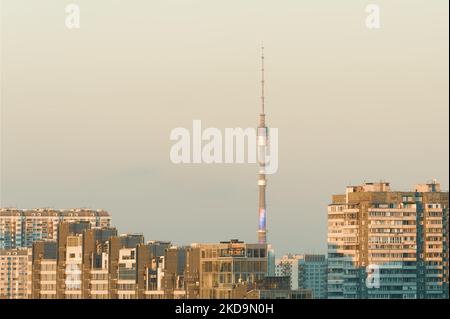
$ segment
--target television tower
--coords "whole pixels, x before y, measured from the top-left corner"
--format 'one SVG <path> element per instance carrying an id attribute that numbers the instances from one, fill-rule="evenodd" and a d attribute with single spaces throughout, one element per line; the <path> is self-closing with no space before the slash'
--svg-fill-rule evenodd
<path id="1" fill-rule="evenodd" d="M 265 168 L 266 162 L 265 157 L 268 144 L 268 129 L 265 123 L 265 95 L 264 88 L 265 90 L 264 67 L 264 45 L 261 48 L 261 110 L 259 116 L 259 124 L 257 130 L 258 165 L 259 170 L 258 171 L 259 205 L 258 242 L 259 244 L 267 244 L 266 212 L 266 172 Z"/>

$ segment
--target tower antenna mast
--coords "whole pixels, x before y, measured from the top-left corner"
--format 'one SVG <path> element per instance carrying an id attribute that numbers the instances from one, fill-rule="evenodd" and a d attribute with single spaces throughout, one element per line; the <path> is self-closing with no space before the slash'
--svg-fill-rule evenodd
<path id="1" fill-rule="evenodd" d="M 261 49 L 261 114 L 264 114 L 265 112 L 265 79 L 264 74 L 265 70 L 264 65 L 264 45 L 262 42 Z"/>

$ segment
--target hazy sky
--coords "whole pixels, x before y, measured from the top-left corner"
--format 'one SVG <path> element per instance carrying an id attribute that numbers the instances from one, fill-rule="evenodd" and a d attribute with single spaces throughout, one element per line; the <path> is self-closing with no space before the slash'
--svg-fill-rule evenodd
<path id="1" fill-rule="evenodd" d="M 75 207 L 105 208 L 113 214 L 113 222 L 121 232 L 143 232 L 147 239 L 171 240 L 175 243 L 212 242 L 234 238 L 255 242 L 257 226 L 257 169 L 255 165 L 174 165 L 169 160 L 170 131 L 178 126 L 191 129 L 193 119 L 201 119 L 203 126 L 219 127 L 256 127 L 259 104 L 259 67 L 260 42 L 264 40 L 266 51 L 266 108 L 268 125 L 279 129 L 279 171 L 268 179 L 268 235 L 277 252 L 326 252 L 327 205 L 333 193 L 342 193 L 346 185 L 383 179 L 389 181 L 395 190 L 410 190 L 414 184 L 437 178 L 447 191 L 449 181 L 448 0 L 419 1 L 295 0 L 276 1 L 148 0 L 137 1 L 87 0 L 1 0 L 1 206 L 25 208 L 42 207 L 66 208 Z M 81 29 L 67 29 L 65 25 L 65 6 L 71 2 L 79 4 L 81 11 Z M 381 29 L 367 29 L 365 6 L 372 1 L 381 7 Z"/>

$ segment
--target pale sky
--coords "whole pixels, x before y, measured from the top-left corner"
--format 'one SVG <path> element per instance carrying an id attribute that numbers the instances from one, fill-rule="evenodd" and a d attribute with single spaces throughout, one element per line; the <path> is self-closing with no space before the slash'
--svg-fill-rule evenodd
<path id="1" fill-rule="evenodd" d="M 256 127 L 259 108 L 259 67 L 260 43 L 264 40 L 266 56 L 266 109 L 268 125 L 279 129 L 279 171 L 268 178 L 268 236 L 277 253 L 326 252 L 327 207 L 333 193 L 342 193 L 348 184 L 385 180 L 396 190 L 411 190 L 413 185 L 436 178 L 447 191 L 449 181 L 448 0 L 419 1 L 305 0 L 264 1 L 260 0 L 141 0 L 70 0 L 1 0 L 1 206 L 23 208 L 46 207 L 62 208 L 79 207 L 102 208 L 110 211 L 120 232 L 143 232 L 147 239 L 170 240 L 175 243 L 212 242 L 234 238 L 256 243 L 257 217 L 257 166 L 248 164 L 232 165 L 175 165 L 169 160 L 170 131 L 178 126 L 192 129 L 192 120 L 200 119 L 203 125 L 220 128 Z M 70 3 L 80 4 L 80 29 L 67 29 L 65 25 L 65 6 Z M 370 3 L 380 4 L 381 29 L 367 29 L 365 6 Z"/>

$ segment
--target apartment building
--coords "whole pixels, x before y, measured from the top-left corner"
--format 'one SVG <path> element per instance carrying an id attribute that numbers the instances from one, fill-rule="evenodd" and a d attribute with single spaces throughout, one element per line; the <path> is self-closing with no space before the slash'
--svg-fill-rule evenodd
<path id="1" fill-rule="evenodd" d="M 32 264 L 32 299 L 56 299 L 57 297 L 56 291 L 57 283 L 57 251 L 58 249 L 56 241 L 37 241 L 33 243 Z"/>
<path id="2" fill-rule="evenodd" d="M 268 268 L 268 259 L 267 244 L 249 244 L 236 240 L 231 240 L 218 243 L 204 244 L 192 244 L 187 260 L 190 264 L 186 266 L 187 275 L 185 277 L 186 283 L 191 291 L 186 295 L 193 297 L 196 295 L 203 299 L 222 299 L 239 298 L 243 297 L 251 286 L 258 281 L 263 280 L 267 274 Z M 198 291 L 195 291 L 195 285 L 198 285 Z M 245 289 L 239 289 L 240 286 L 245 286 Z"/>
<path id="3" fill-rule="evenodd" d="M 57 241 L 37 241 L 33 243 L 32 266 L 33 271 L 32 278 L 32 298 L 39 299 L 105 299 L 109 298 L 109 273 L 108 269 L 109 253 L 109 247 L 108 242 L 111 237 L 117 235 L 117 231 L 113 228 L 91 228 L 89 221 L 80 221 L 76 222 L 62 222 L 58 229 Z"/>
<path id="4" fill-rule="evenodd" d="M 84 221 L 88 222 L 92 228 L 110 227 L 111 215 L 107 212 L 102 210 L 80 209 L 57 210 L 44 208 L 44 209 L 21 210 L 13 208 L 0 208 L 0 249 L 13 249 L 22 247 L 31 248 L 34 242 L 40 240 L 57 240 L 58 226 L 61 222 L 65 221 L 69 222 Z"/>
<path id="5" fill-rule="evenodd" d="M 184 299 L 186 296 L 186 291 L 184 287 L 184 274 L 186 263 L 185 257 L 187 248 L 183 247 L 171 246 L 169 242 L 154 242 L 145 245 L 152 250 L 150 258 L 146 259 L 151 266 L 144 269 L 146 275 L 144 295 L 139 298 L 152 299 Z M 154 247 L 158 248 L 156 251 Z"/>
<path id="6" fill-rule="evenodd" d="M 82 299 L 82 274 L 83 252 L 83 232 L 90 228 L 90 223 L 87 221 L 81 221 L 77 222 L 64 222 L 60 224 L 58 231 L 57 270 L 57 299 Z"/>
<path id="7" fill-rule="evenodd" d="M 32 254 L 31 249 L 25 249 L 0 249 L 0 299 L 22 299 L 31 298 L 31 280 L 32 262 L 31 258 Z"/>
<path id="8" fill-rule="evenodd" d="M 140 234 L 128 234 L 110 238 L 110 257 L 109 261 L 110 279 L 110 297 L 113 299 L 137 299 L 137 255 L 136 251 L 138 245 L 144 243 L 144 237 Z"/>
<path id="9" fill-rule="evenodd" d="M 434 181 L 429 183 L 416 185 L 412 191 L 401 192 L 391 191 L 389 182 L 366 183 L 361 186 L 348 186 L 345 194 L 333 196 L 332 203 L 328 207 L 328 298 L 386 298 L 401 299 L 448 298 L 448 192 L 442 192 L 438 183 Z"/>
<path id="10" fill-rule="evenodd" d="M 275 272 L 276 276 L 281 276 L 279 277 L 288 276 L 290 279 L 290 289 L 294 290 L 301 289 L 310 289 L 312 293 L 312 297 L 315 299 L 327 299 L 327 261 L 325 255 L 313 254 L 300 254 L 296 255 L 290 254 L 280 257 L 282 258 L 276 260 Z"/>
<path id="11" fill-rule="evenodd" d="M 117 230 L 114 228 L 98 228 L 88 229 L 83 232 L 83 237 L 82 252 L 83 256 L 82 265 L 82 298 L 87 299 L 109 299 L 109 271 L 108 267 L 109 263 L 109 242 L 112 237 L 117 236 Z"/>

